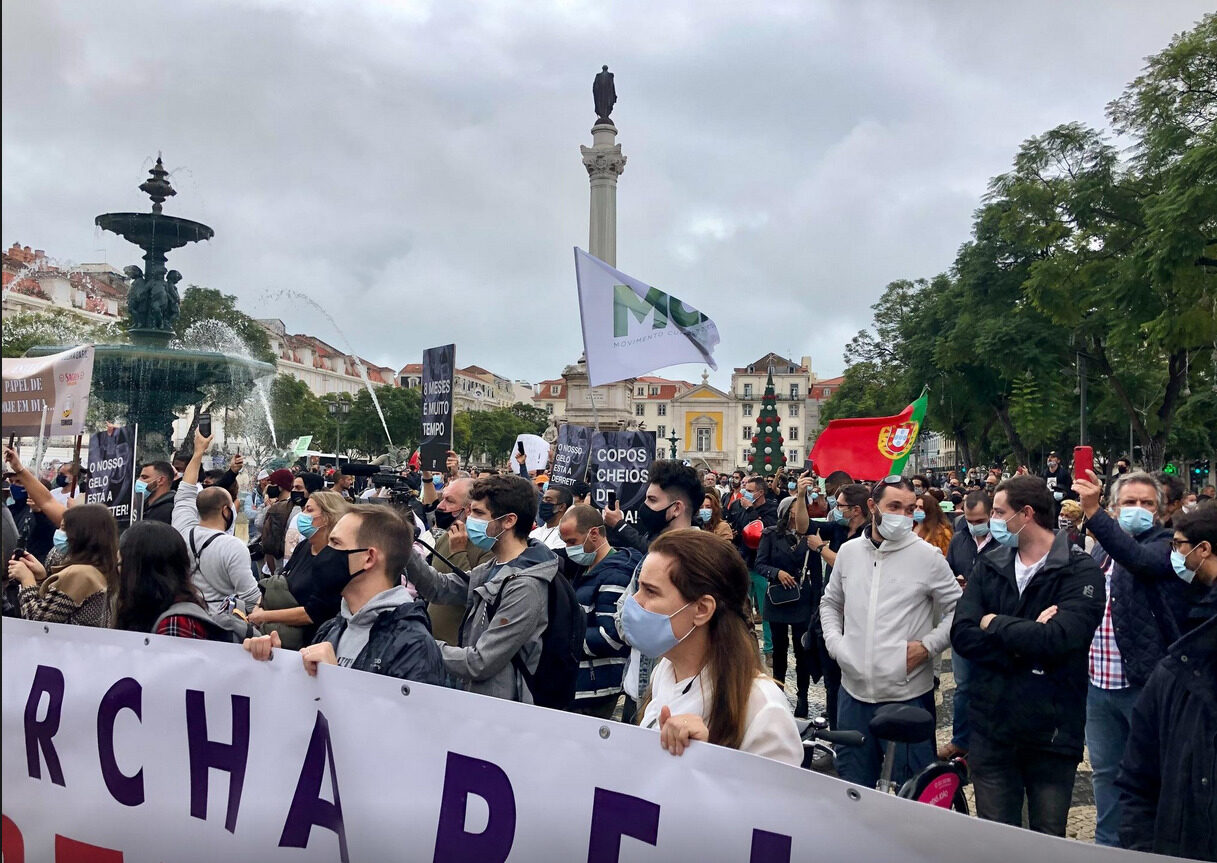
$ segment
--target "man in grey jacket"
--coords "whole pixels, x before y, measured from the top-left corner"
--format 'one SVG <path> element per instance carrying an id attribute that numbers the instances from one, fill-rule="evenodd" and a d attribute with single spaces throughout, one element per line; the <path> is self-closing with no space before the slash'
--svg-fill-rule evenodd
<path id="1" fill-rule="evenodd" d="M 860 731 L 868 737 L 864 747 L 841 747 L 836 764 L 841 779 L 874 788 L 882 768 L 883 748 L 867 729 L 878 707 L 894 703 L 918 705 L 934 715 L 932 658 L 947 648 L 955 605 L 962 591 L 940 550 L 912 533 L 917 498 L 909 481 L 894 475 L 875 485 L 872 494 L 872 521 L 860 536 L 841 545 L 819 610 L 827 651 L 841 666 L 842 679 L 836 728 Z M 892 778 L 900 783 L 935 759 L 935 741 L 931 738 L 921 743 L 897 746 Z"/>
<path id="2" fill-rule="evenodd" d="M 459 644 L 439 643 L 445 667 L 468 691 L 528 703 L 533 700 L 519 667 L 526 668 L 530 675 L 536 671 L 542 650 L 541 637 L 548 623 L 548 587 L 558 570 L 558 558 L 550 549 L 528 538 L 537 514 L 537 494 L 531 482 L 519 476 L 494 476 L 476 481 L 469 494 L 470 506 L 465 525 L 469 541 L 493 556 L 469 572 L 467 580 L 456 573 L 441 573 L 425 563 L 417 553 L 410 555 L 406 568 L 407 576 L 427 601 L 465 606 L 466 613 L 459 632 Z"/>
<path id="3" fill-rule="evenodd" d="M 218 485 L 201 489 L 198 483 L 202 458 L 212 441 L 196 430 L 194 452 L 185 470 L 174 499 L 172 525 L 186 541 L 192 564 L 192 580 L 213 613 L 220 611 L 227 597 L 235 596 L 245 611 L 253 610 L 260 598 L 260 591 L 251 569 L 249 552 L 244 542 L 227 532 L 235 517 L 235 505 L 228 491 Z"/>

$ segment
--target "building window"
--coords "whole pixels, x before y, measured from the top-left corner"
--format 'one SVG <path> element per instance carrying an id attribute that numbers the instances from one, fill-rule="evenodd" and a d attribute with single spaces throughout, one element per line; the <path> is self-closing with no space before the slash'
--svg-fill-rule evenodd
<path id="1" fill-rule="evenodd" d="M 711 429 L 703 427 L 696 428 L 696 452 L 706 452 L 711 450 Z"/>
<path id="2" fill-rule="evenodd" d="M 744 392 L 743 397 L 747 399 L 753 397 L 753 385 L 750 383 L 744 383 Z"/>
<path id="3" fill-rule="evenodd" d="M 666 430 L 666 426 L 660 424 L 657 428 L 657 439 L 665 438 L 667 437 Z"/>
<path id="4" fill-rule="evenodd" d="M 799 451 L 796 449 L 789 449 L 787 455 L 787 459 L 788 463 L 796 463 L 799 461 L 798 454 Z"/>
<path id="5" fill-rule="evenodd" d="M 751 441 L 751 431 L 752 427 L 747 425 L 742 427 L 742 438 L 747 441 Z"/>
<path id="6" fill-rule="evenodd" d="M 635 415 L 638 417 L 643 417 L 645 414 L 645 404 L 637 404 L 635 407 Z"/>
<path id="7" fill-rule="evenodd" d="M 753 405 L 749 403 L 745 403 L 742 407 L 744 416 L 753 416 Z"/>
<path id="8" fill-rule="evenodd" d="M 554 411 L 554 404 L 550 403 L 546 403 L 546 410 L 547 414 L 552 415 Z"/>
<path id="9" fill-rule="evenodd" d="M 789 439 L 793 442 L 797 442 L 799 439 L 799 430 L 797 426 L 788 426 L 789 435 Z"/>
<path id="10" fill-rule="evenodd" d="M 799 406 L 796 404 L 792 404 L 790 407 L 790 417 L 794 418 L 799 416 Z"/>
<path id="11" fill-rule="evenodd" d="M 550 394 L 554 396 L 558 395 L 560 391 L 560 385 L 550 385 Z"/>
<path id="12" fill-rule="evenodd" d="M 649 396 L 658 396 L 660 392 L 660 388 L 657 386 L 651 386 L 649 389 Z"/>
<path id="13" fill-rule="evenodd" d="M 789 385 L 790 399 L 795 400 L 799 398 L 799 385 L 796 383 L 792 383 Z"/>
<path id="14" fill-rule="evenodd" d="M 643 387 L 638 387 L 637 390 L 637 396 L 641 397 L 645 395 L 645 388 Z"/>
<path id="15" fill-rule="evenodd" d="M 666 408 L 667 410 L 667 405 L 662 403 L 657 405 L 657 415 L 662 417 L 667 415 Z"/>

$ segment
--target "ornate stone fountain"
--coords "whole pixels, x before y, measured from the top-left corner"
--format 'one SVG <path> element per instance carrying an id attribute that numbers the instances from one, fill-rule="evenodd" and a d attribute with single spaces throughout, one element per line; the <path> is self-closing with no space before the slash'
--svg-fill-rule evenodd
<path id="1" fill-rule="evenodd" d="M 216 384 L 252 388 L 255 379 L 274 374 L 274 365 L 216 352 L 169 348 L 180 311 L 180 298 L 177 286 L 182 277 L 178 270 L 167 270 L 167 252 L 214 236 L 211 227 L 190 220 L 163 214 L 163 201 L 175 195 L 159 155 L 149 177 L 139 188 L 153 200 L 151 213 L 110 213 L 97 216 L 94 224 L 118 235 L 144 250 L 144 268 L 132 265 L 123 270 L 131 280 L 128 298 L 130 344 L 96 344 L 92 396 L 122 407 L 129 424 L 139 423 L 141 459 L 158 452 L 167 454 L 171 447 L 172 424 L 178 412 L 207 398 L 205 388 Z M 35 346 L 26 355 L 41 356 L 66 350 L 67 346 Z"/>

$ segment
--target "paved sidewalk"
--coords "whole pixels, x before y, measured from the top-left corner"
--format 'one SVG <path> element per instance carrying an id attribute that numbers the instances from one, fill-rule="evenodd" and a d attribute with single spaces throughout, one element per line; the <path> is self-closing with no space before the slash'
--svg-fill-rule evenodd
<path id="1" fill-rule="evenodd" d="M 1086 754 L 1083 760 L 1079 766 L 1073 792 L 1073 801 L 1069 815 L 1066 835 L 1070 838 L 1093 843 L 1096 814 L 1091 781 L 1092 771 Z M 949 742 L 951 736 L 953 704 L 955 685 L 948 651 L 943 657 L 936 696 L 937 712 L 937 739 L 940 746 Z M 810 715 L 815 716 L 825 712 L 825 691 L 823 685 L 813 683 L 808 692 Z M 793 708 L 796 698 L 795 660 L 792 652 L 788 660 L 786 693 Z M 975 808 L 971 785 L 964 790 L 973 813 Z"/>

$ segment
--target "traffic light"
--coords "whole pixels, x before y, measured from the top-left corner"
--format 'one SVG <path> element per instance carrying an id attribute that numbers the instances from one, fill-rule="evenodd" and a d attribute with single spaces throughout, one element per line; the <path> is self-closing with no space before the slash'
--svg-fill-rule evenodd
<path id="1" fill-rule="evenodd" d="M 1191 473 L 1193 481 L 1198 484 L 1203 481 L 1203 479 L 1209 472 L 1209 459 L 1202 459 L 1194 462 L 1191 469 Z"/>
<path id="2" fill-rule="evenodd" d="M 1177 469 L 1174 463 L 1167 463 L 1163 468 L 1163 472 L 1169 475 L 1174 475 L 1177 473 Z"/>

